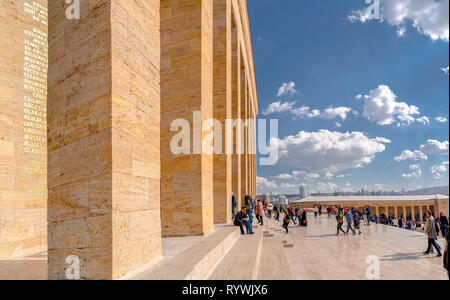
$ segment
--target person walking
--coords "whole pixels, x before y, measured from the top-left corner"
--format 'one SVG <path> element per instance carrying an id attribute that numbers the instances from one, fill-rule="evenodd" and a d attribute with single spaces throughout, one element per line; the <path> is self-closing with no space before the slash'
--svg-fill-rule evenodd
<path id="1" fill-rule="evenodd" d="M 335 216 L 337 223 L 337 234 L 336 234 L 338 237 L 341 231 L 344 235 L 344 237 L 346 233 L 345 232 L 342 228 L 343 224 L 343 217 L 341 212 L 339 211 L 337 211 Z"/>
<path id="2" fill-rule="evenodd" d="M 356 209 L 355 209 L 353 217 L 354 217 L 354 224 L 355 230 L 358 230 L 358 234 L 361 235 L 362 233 L 360 229 L 360 223 L 361 217 L 360 212 Z"/>
<path id="3" fill-rule="evenodd" d="M 443 238 L 444 237 L 446 237 L 448 230 L 449 225 L 449 221 L 447 217 L 446 217 L 444 213 L 440 213 L 440 219 L 439 217 L 440 226 Z"/>
<path id="4" fill-rule="evenodd" d="M 433 247 L 435 248 L 438 253 L 437 257 L 441 257 L 442 255 L 439 247 L 436 242 L 437 238 L 436 226 L 435 225 L 435 220 L 432 216 L 431 211 L 427 211 L 425 215 L 426 217 L 426 228 L 425 230 L 428 237 L 428 247 L 426 251 L 424 253 L 425 255 L 429 255 Z"/>
<path id="5" fill-rule="evenodd" d="M 314 217 L 317 218 L 318 214 L 318 208 L 317 204 L 314 208 Z"/>
<path id="6" fill-rule="evenodd" d="M 305 208 L 302 210 L 301 221 L 300 226 L 305 227 L 307 227 L 308 222 L 307 217 L 307 212 Z"/>
<path id="7" fill-rule="evenodd" d="M 260 225 L 263 226 L 264 224 L 263 218 L 265 213 L 264 210 L 263 204 L 261 200 L 259 199 L 257 203 L 257 207 L 256 211 L 257 219 Z"/>
<path id="8" fill-rule="evenodd" d="M 347 229 L 346 234 L 348 234 L 350 230 L 352 231 L 355 236 L 356 234 L 356 233 L 352 226 L 353 220 L 352 214 L 348 208 L 347 208 L 344 215 L 346 219 L 347 223 Z"/>
<path id="9" fill-rule="evenodd" d="M 282 227 L 286 230 L 286 234 L 290 233 L 289 232 L 288 227 L 291 220 L 291 218 L 289 212 L 285 212 L 285 217 L 284 215 L 283 223 Z"/>
<path id="10" fill-rule="evenodd" d="M 444 259 L 443 261 L 444 267 L 447 271 L 449 279 L 450 279 L 450 275 L 449 260 L 449 232 L 447 232 L 445 237 L 446 243 L 444 255 Z"/>
<path id="11" fill-rule="evenodd" d="M 272 217 L 273 210 L 273 206 L 272 202 L 269 202 L 267 206 L 267 214 L 269 219 L 273 218 Z"/>

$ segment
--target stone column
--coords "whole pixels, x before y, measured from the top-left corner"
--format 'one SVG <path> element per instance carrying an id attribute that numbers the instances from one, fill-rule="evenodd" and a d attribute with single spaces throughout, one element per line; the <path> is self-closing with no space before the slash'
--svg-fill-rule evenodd
<path id="1" fill-rule="evenodd" d="M 413 222 L 415 219 L 415 207 L 413 204 L 411 207 L 411 218 Z"/>
<path id="2" fill-rule="evenodd" d="M 222 140 L 220 152 L 214 154 L 214 224 L 229 223 L 231 219 L 232 168 L 232 158 L 231 153 L 227 147 L 227 143 L 232 142 L 230 137 L 226 135 L 226 120 L 232 119 L 232 87 L 231 83 L 232 61 L 231 26 L 231 0 L 214 0 L 214 87 L 214 119 L 221 121 L 221 127 Z"/>
<path id="3" fill-rule="evenodd" d="M 407 213 L 406 206 L 403 206 L 402 208 L 403 214 L 403 218 L 405 222 L 407 218 Z"/>
<path id="4" fill-rule="evenodd" d="M 161 185 L 162 227 L 163 237 L 178 236 L 204 235 L 212 232 L 214 223 L 213 210 L 213 153 L 207 153 L 206 140 L 212 130 L 206 126 L 205 122 L 213 118 L 213 0 L 163 0 L 161 4 L 161 130 L 162 137 L 161 146 L 161 166 L 162 176 Z"/>
<path id="5" fill-rule="evenodd" d="M 398 218 L 399 217 L 398 214 L 398 209 L 396 204 L 394 207 L 394 218 Z"/>
<path id="6" fill-rule="evenodd" d="M 238 122 L 241 118 L 241 109 L 240 86 L 240 71 L 241 65 L 240 45 L 238 41 L 238 31 L 236 25 L 235 16 L 233 13 L 232 18 L 232 118 L 236 126 L 233 127 L 233 144 L 232 167 L 232 190 L 238 202 L 238 210 L 241 205 L 241 156 L 239 151 L 241 151 L 241 129 Z"/>
<path id="7" fill-rule="evenodd" d="M 376 206 L 375 209 L 377 215 L 380 216 L 379 206 Z"/>
<path id="8" fill-rule="evenodd" d="M 420 218 L 420 222 L 424 221 L 423 220 L 423 209 L 422 205 L 419 205 L 419 210 Z"/>
<path id="9" fill-rule="evenodd" d="M 140 3 L 126 0 L 90 1 L 81 1 L 81 18 L 77 20 L 67 20 L 64 1 L 49 1 L 49 37 L 48 150 L 48 181 L 49 189 L 48 212 L 48 275 L 50 279 L 66 279 L 66 268 L 79 260 L 81 279 L 114 279 L 150 262 L 161 255 L 160 198 L 160 163 L 158 159 L 160 152 L 160 85 L 160 60 L 159 1 L 148 1 Z"/>
<path id="10" fill-rule="evenodd" d="M 241 117 L 244 127 L 241 132 L 244 136 L 243 143 L 243 152 L 241 156 L 241 201 L 244 201 L 245 196 L 249 194 L 248 187 L 248 125 L 247 121 L 248 119 L 248 95 L 247 82 L 242 52 L 243 50 L 241 47 L 241 72 L 240 76 L 241 88 Z"/>

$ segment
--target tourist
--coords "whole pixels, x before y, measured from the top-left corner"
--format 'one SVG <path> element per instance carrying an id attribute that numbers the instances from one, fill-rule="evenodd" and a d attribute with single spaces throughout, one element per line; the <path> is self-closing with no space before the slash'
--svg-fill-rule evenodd
<path id="1" fill-rule="evenodd" d="M 375 224 L 378 224 L 378 214 L 375 213 L 374 218 Z"/>
<path id="2" fill-rule="evenodd" d="M 240 228 L 241 234 L 243 235 L 245 234 L 244 229 L 244 227 L 245 225 L 248 231 L 247 224 L 247 220 L 249 220 L 249 217 L 247 213 L 246 212 L 246 207 L 242 207 L 241 211 L 237 213 L 234 222 L 234 226 L 239 226 Z"/>
<path id="3" fill-rule="evenodd" d="M 401 216 L 398 221 L 398 226 L 399 228 L 403 228 L 403 219 Z"/>
<path id="4" fill-rule="evenodd" d="M 274 206 L 275 220 L 278 221 L 279 221 L 280 213 L 280 206 L 281 205 L 277 204 Z"/>
<path id="5" fill-rule="evenodd" d="M 236 196 L 235 197 L 234 193 L 232 193 L 232 220 L 235 220 L 236 212 L 237 203 Z"/>
<path id="6" fill-rule="evenodd" d="M 326 211 L 327 209 L 327 214 L 329 218 L 330 216 L 331 211 L 330 207 L 327 207 Z"/>
<path id="7" fill-rule="evenodd" d="M 335 217 L 337 221 L 337 234 L 335 235 L 339 236 L 341 230 L 344 235 L 346 234 L 344 230 L 342 229 L 343 223 L 343 217 L 341 212 L 339 211 L 337 211 Z"/>
<path id="8" fill-rule="evenodd" d="M 300 210 L 297 206 L 297 208 L 295 208 L 295 210 L 293 218 L 294 224 L 296 224 L 296 219 L 299 220 L 300 223 L 301 212 L 300 214 Z"/>
<path id="9" fill-rule="evenodd" d="M 354 226 L 357 231 L 358 229 L 359 235 L 361 235 L 360 224 L 361 216 L 360 212 L 356 209 L 354 211 L 354 216 L 353 214 L 354 220 Z"/>
<path id="10" fill-rule="evenodd" d="M 318 214 L 318 206 L 316 206 L 318 205 L 314 206 L 314 217 L 317 218 Z"/>
<path id="11" fill-rule="evenodd" d="M 446 217 L 444 213 L 440 213 L 440 216 L 439 221 L 441 229 L 442 235 L 444 237 L 446 237 L 448 230 L 449 225 L 449 221 L 447 217 Z"/>
<path id="12" fill-rule="evenodd" d="M 246 197 L 247 209 L 247 213 L 249 217 L 249 219 L 246 224 L 247 232 L 249 235 L 254 234 L 252 229 L 253 219 L 253 205 L 252 201 L 251 196 L 247 195 Z"/>
<path id="13" fill-rule="evenodd" d="M 352 226 L 353 220 L 352 214 L 349 210 L 348 208 L 345 209 L 345 213 L 344 215 L 346 219 L 347 223 L 347 229 L 346 234 L 348 234 L 350 230 L 352 231 L 355 236 L 356 233 Z"/>
<path id="14" fill-rule="evenodd" d="M 447 232 L 445 238 L 446 242 L 444 255 L 444 259 L 443 264 L 444 262 L 444 267 L 447 271 L 449 279 L 450 279 L 449 259 L 449 232 Z"/>
<path id="15" fill-rule="evenodd" d="M 432 247 L 434 247 L 438 253 L 437 257 L 441 257 L 442 255 L 439 247 L 436 242 L 437 238 L 437 234 L 435 224 L 435 220 L 432 216 L 431 211 L 427 211 L 425 215 L 427 220 L 426 222 L 426 226 L 425 230 L 427 234 L 428 238 L 428 249 L 423 253 L 426 255 L 430 254 L 430 252 L 432 249 Z"/>
<path id="16" fill-rule="evenodd" d="M 257 207 L 256 212 L 257 219 L 259 223 L 259 224 L 263 226 L 264 224 L 263 218 L 265 214 L 263 204 L 261 200 L 259 199 L 257 203 Z"/>
<path id="17" fill-rule="evenodd" d="M 267 206 L 267 214 L 269 219 L 271 219 L 272 218 L 273 206 L 272 202 L 269 202 Z"/>
<path id="18" fill-rule="evenodd" d="M 283 224 L 282 227 L 286 230 L 286 234 L 290 233 L 289 232 L 288 227 L 291 220 L 291 218 L 289 212 L 285 211 L 285 215 L 283 220 Z"/>
<path id="19" fill-rule="evenodd" d="M 304 208 L 302 211 L 301 219 L 301 223 L 299 225 L 303 227 L 307 227 L 308 222 L 307 217 L 307 210 Z"/>
<path id="20" fill-rule="evenodd" d="M 365 214 L 367 221 L 366 225 L 367 224 L 368 227 L 370 225 L 371 217 L 371 213 L 370 208 L 368 205 L 365 210 Z"/>

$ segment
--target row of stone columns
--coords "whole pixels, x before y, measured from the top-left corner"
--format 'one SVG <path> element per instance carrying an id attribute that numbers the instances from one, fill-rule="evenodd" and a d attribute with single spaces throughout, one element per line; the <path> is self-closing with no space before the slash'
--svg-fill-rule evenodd
<path id="1" fill-rule="evenodd" d="M 80 20 L 70 20 L 66 18 L 64 1 L 49 1 L 48 158 L 48 235 L 49 279 L 66 279 L 67 263 L 79 262 L 82 279 L 114 279 L 161 257 L 161 237 L 205 235 L 213 231 L 215 223 L 229 223 L 231 219 L 231 194 L 235 194 L 240 202 L 247 195 L 256 196 L 256 156 L 248 151 L 250 130 L 239 126 L 232 132 L 233 154 L 224 152 L 206 153 L 201 147 L 213 129 L 204 126 L 207 120 L 216 118 L 225 130 L 227 119 L 255 119 L 257 114 L 256 94 L 252 69 L 249 31 L 241 27 L 247 26 L 244 0 L 172 0 L 150 1 L 102 0 L 92 1 L 82 0 Z M 230 138 L 222 129 L 223 152 Z M 187 138 L 174 143 L 174 136 L 187 132 Z M 235 151 L 246 145 L 244 153 Z"/>

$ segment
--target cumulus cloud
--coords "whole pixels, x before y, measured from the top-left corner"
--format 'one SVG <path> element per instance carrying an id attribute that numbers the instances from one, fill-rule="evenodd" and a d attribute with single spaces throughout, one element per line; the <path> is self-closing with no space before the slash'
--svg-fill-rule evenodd
<path id="1" fill-rule="evenodd" d="M 379 87 L 369 92 L 370 93 L 361 97 L 364 101 L 364 109 L 363 116 L 371 121 L 383 126 L 394 124 L 401 125 L 409 125 L 415 121 L 414 115 L 420 114 L 418 106 L 411 105 L 411 106 L 404 102 L 397 102 L 397 97 L 389 87 L 385 85 L 380 85 Z"/>
<path id="2" fill-rule="evenodd" d="M 260 177 L 258 175 L 257 180 L 257 185 L 259 189 L 265 190 L 269 190 L 274 189 L 278 187 L 276 183 L 267 179 L 268 178 Z"/>
<path id="3" fill-rule="evenodd" d="M 449 162 L 447 161 L 439 165 L 433 166 L 431 168 L 431 172 L 434 176 L 435 179 L 439 179 L 443 177 L 442 173 L 444 173 L 448 171 Z"/>
<path id="4" fill-rule="evenodd" d="M 296 102 L 286 102 L 276 101 L 278 102 L 271 103 L 267 109 L 263 112 L 263 115 L 268 115 L 274 113 L 279 113 L 291 111 L 293 110 L 293 106 L 294 106 Z"/>
<path id="5" fill-rule="evenodd" d="M 287 83 L 283 83 L 281 87 L 279 89 L 277 95 L 277 97 L 280 97 L 286 95 L 293 95 L 297 93 L 298 92 L 296 89 L 296 84 L 293 82 L 289 82 Z"/>
<path id="6" fill-rule="evenodd" d="M 400 156 L 394 158 L 395 161 L 416 160 L 414 161 L 421 160 L 428 160 L 428 158 L 425 154 L 418 150 L 416 150 L 413 152 L 409 150 L 404 150 Z"/>
<path id="7" fill-rule="evenodd" d="M 422 176 L 422 170 L 420 169 L 420 165 L 416 164 L 412 165 L 410 165 L 410 170 L 413 172 L 409 173 L 406 173 L 402 174 L 402 177 L 405 178 L 418 178 Z"/>
<path id="8" fill-rule="evenodd" d="M 414 151 L 406 150 L 399 156 L 393 159 L 397 161 L 412 160 L 428 160 L 428 155 L 449 155 L 449 142 L 447 141 L 442 142 L 435 140 L 429 139 L 426 144 L 420 146 L 420 149 Z"/>
<path id="9" fill-rule="evenodd" d="M 295 135 L 286 137 L 278 140 L 279 148 L 279 162 L 282 166 L 291 167 L 300 166 L 313 173 L 323 173 L 328 172 L 335 173 L 340 171 L 354 168 L 358 168 L 370 163 L 375 157 L 377 153 L 383 152 L 386 148 L 385 144 L 373 139 L 367 137 L 361 132 L 342 133 L 325 130 L 321 130 L 318 132 L 308 132 L 302 131 Z"/>
<path id="10" fill-rule="evenodd" d="M 447 75 L 449 75 L 449 67 L 445 67 L 447 68 L 441 68 L 441 72 L 442 71 Z"/>
<path id="11" fill-rule="evenodd" d="M 314 189 L 316 192 L 327 193 L 333 192 L 337 190 L 338 190 L 338 186 L 334 183 L 330 182 L 319 182 L 315 184 Z"/>
<path id="12" fill-rule="evenodd" d="M 439 142 L 440 141 L 429 139 L 426 144 L 420 147 L 420 151 L 426 155 L 448 155 L 449 153 L 449 141 Z"/>
<path id="13" fill-rule="evenodd" d="M 430 119 L 426 116 L 422 116 L 424 117 L 417 118 L 416 121 L 424 125 L 429 125 L 430 123 Z"/>
<path id="14" fill-rule="evenodd" d="M 347 114 L 352 111 L 352 109 L 347 107 L 340 107 L 336 108 L 330 107 L 326 109 L 325 109 L 321 116 L 325 119 L 334 119 L 340 117 L 344 122 L 347 118 Z"/>
<path id="15" fill-rule="evenodd" d="M 447 118 L 443 117 L 439 116 L 441 117 L 436 117 L 435 120 L 441 123 L 445 123 L 449 120 Z"/>
<path id="16" fill-rule="evenodd" d="M 402 37 L 410 24 L 421 34 L 429 36 L 432 40 L 436 40 L 440 39 L 449 42 L 449 0 L 381 0 L 381 11 L 380 22 L 385 22 L 397 28 L 397 34 Z M 353 11 L 347 18 L 350 22 L 359 22 L 364 23 L 371 19 L 371 15 L 366 9 Z"/>
<path id="17" fill-rule="evenodd" d="M 289 174 L 282 174 L 275 176 L 272 178 L 285 180 L 289 179 L 293 179 L 294 177 L 293 175 Z"/>
<path id="18" fill-rule="evenodd" d="M 380 137 L 376 137 L 375 140 L 380 143 L 389 144 L 393 143 L 392 142 L 392 141 L 386 138 Z"/>

